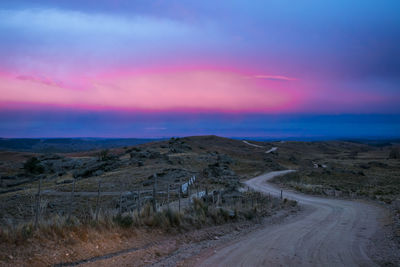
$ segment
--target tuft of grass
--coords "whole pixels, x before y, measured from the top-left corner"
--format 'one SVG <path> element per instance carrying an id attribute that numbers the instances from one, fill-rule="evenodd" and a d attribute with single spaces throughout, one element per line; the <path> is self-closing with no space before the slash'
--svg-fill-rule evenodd
<path id="1" fill-rule="evenodd" d="M 133 218 L 130 214 L 126 214 L 122 215 L 123 214 L 119 214 L 113 218 L 113 221 L 119 226 L 124 228 L 128 228 L 132 226 L 134 222 Z"/>
<path id="2" fill-rule="evenodd" d="M 182 217 L 181 213 L 174 211 L 170 209 L 168 209 L 165 214 L 168 219 L 170 227 L 180 227 L 182 223 Z"/>

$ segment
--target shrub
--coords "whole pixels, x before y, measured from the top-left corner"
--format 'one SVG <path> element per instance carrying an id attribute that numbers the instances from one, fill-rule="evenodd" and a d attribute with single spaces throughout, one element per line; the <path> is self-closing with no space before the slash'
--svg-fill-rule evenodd
<path id="1" fill-rule="evenodd" d="M 41 164 L 40 166 L 40 161 L 35 157 L 33 157 L 31 158 L 25 162 L 23 167 L 26 172 L 34 174 L 40 174 L 44 172 L 44 168 Z"/>
<path id="2" fill-rule="evenodd" d="M 394 148 L 390 151 L 389 158 L 392 159 L 400 159 L 400 152 L 398 148 Z"/>
<path id="3" fill-rule="evenodd" d="M 133 221 L 134 223 L 132 216 L 128 215 L 123 215 L 119 214 L 113 218 L 113 221 L 123 228 L 127 228 L 133 225 Z"/>
<path id="4" fill-rule="evenodd" d="M 220 207 L 219 212 L 220 215 L 224 220 L 226 222 L 229 220 L 230 216 L 229 211 L 225 209 L 221 208 Z"/>
<path id="5" fill-rule="evenodd" d="M 244 216 L 247 220 L 251 220 L 256 217 L 257 213 L 256 215 L 256 210 L 254 209 L 250 209 L 244 212 Z"/>
<path id="6" fill-rule="evenodd" d="M 99 162 L 100 161 L 104 161 L 108 160 L 109 156 L 109 150 L 107 149 L 100 151 L 98 155 Z"/>
<path id="7" fill-rule="evenodd" d="M 159 213 L 155 213 L 148 221 L 147 219 L 147 225 L 150 226 L 157 227 L 168 228 L 169 226 L 169 221 L 167 217 L 165 216 L 165 212 L 157 212 Z"/>

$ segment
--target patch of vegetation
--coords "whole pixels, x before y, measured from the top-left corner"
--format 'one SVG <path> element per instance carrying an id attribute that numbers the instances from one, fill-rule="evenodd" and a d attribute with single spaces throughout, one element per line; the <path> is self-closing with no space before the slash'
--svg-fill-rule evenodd
<path id="1" fill-rule="evenodd" d="M 208 225 L 217 225 L 226 223 L 232 221 L 254 220 L 271 214 L 275 210 L 295 207 L 298 202 L 285 199 L 283 201 L 279 199 L 270 197 L 256 192 L 244 192 L 240 201 L 232 203 L 232 199 L 227 198 L 220 204 L 208 202 L 207 198 L 200 199 L 194 198 L 192 204 L 181 212 L 171 209 L 165 209 L 155 212 L 150 203 L 145 204 L 139 213 L 135 211 L 127 212 L 121 214 L 118 210 L 101 210 L 97 215 L 92 209 L 90 217 L 61 216 L 57 215 L 52 217 L 39 220 L 39 224 L 35 230 L 32 222 L 20 223 L 16 225 L 12 224 L 0 226 L 0 242 L 4 242 L 17 244 L 21 244 L 28 239 L 46 237 L 50 239 L 65 238 L 71 232 L 82 231 L 79 229 L 90 227 L 102 231 L 102 229 L 115 230 L 119 228 L 124 229 L 147 227 L 163 229 L 167 231 L 176 230 L 188 230 L 194 227 L 199 228 Z"/>
<path id="2" fill-rule="evenodd" d="M 41 164 L 40 166 L 40 161 L 35 157 L 33 157 L 31 158 L 25 162 L 23 167 L 26 172 L 32 174 L 41 174 L 44 172 L 44 168 Z"/>
<path id="3" fill-rule="evenodd" d="M 398 148 L 394 148 L 390 151 L 389 158 L 392 159 L 400 159 L 400 150 Z"/>
<path id="4" fill-rule="evenodd" d="M 113 218 L 113 221 L 123 228 L 127 228 L 133 225 L 134 221 L 132 217 L 133 216 L 119 214 Z"/>
<path id="5" fill-rule="evenodd" d="M 279 177 L 274 178 L 272 182 L 287 186 L 303 193 L 339 197 L 347 197 L 351 198 L 360 197 L 366 197 L 372 199 L 376 199 L 388 203 L 398 198 L 400 190 L 400 175 L 392 168 L 386 165 L 373 163 L 374 164 L 354 166 L 350 168 L 337 167 L 329 169 L 305 169 Z M 360 168 L 364 170 L 359 170 Z"/>

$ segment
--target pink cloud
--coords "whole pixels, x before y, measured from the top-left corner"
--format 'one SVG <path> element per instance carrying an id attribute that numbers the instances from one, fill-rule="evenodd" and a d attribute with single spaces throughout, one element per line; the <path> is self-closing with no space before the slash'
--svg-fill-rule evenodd
<path id="1" fill-rule="evenodd" d="M 281 81 L 294 81 L 298 79 L 294 78 L 285 76 L 275 75 L 255 75 L 252 77 L 259 79 L 263 79 Z"/>
<path id="2" fill-rule="evenodd" d="M 173 69 L 166 71 L 144 71 L 140 72 L 122 71 L 85 78 L 86 86 L 80 90 L 76 90 L 63 86 L 53 81 L 35 76 L 20 76 L 16 78 L 9 75 L 0 75 L 0 103 L 28 103 L 44 105 L 69 106 L 87 109 L 117 109 L 159 111 L 166 110 L 218 111 L 227 112 L 270 112 L 286 109 L 296 101 L 296 94 L 285 89 L 271 86 L 249 79 L 244 79 L 245 75 L 237 72 L 224 70 Z M 77 80 L 82 80 L 82 77 L 77 77 Z"/>
<path id="3" fill-rule="evenodd" d="M 390 102 L 390 97 L 372 92 L 361 91 L 348 86 L 329 85 L 322 81 L 299 80 L 288 76 L 272 75 L 255 75 L 249 71 L 225 67 L 219 67 L 208 65 L 189 65 L 184 67 L 171 66 L 136 70 L 127 68 L 121 69 L 113 69 L 107 72 L 87 75 L 78 73 L 58 76 L 44 75 L 33 73 L 23 75 L 0 70 L 0 108 L 18 108 L 39 106 L 58 107 L 66 107 L 90 110 L 119 110 L 153 112 L 175 111 L 180 112 L 208 112 L 247 113 L 258 112 L 262 113 L 309 112 L 369 112 L 381 109 L 382 103 Z M 329 94 L 330 91 L 335 91 L 335 94 Z M 281 81 L 296 81 L 294 82 L 279 82 Z"/>
<path id="4" fill-rule="evenodd" d="M 50 79 L 45 77 L 41 77 L 26 75 L 20 75 L 16 77 L 16 79 L 24 81 L 28 81 L 40 83 L 45 85 L 52 86 L 63 87 L 63 85 L 61 82 L 53 80 Z"/>

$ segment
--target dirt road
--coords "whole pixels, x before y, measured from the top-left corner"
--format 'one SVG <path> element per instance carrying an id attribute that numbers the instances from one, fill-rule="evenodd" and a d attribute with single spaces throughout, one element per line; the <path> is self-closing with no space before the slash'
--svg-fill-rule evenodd
<path id="1" fill-rule="evenodd" d="M 198 262 L 198 266 L 377 266 L 368 255 L 368 246 L 372 245 L 371 238 L 380 226 L 380 219 L 385 216 L 384 210 L 376 206 L 358 202 L 315 197 L 284 191 L 283 197 L 296 200 L 304 207 L 306 211 L 283 224 L 265 227 L 246 236 L 239 240 L 235 240 L 225 246 L 218 249 L 211 255 L 205 257 Z M 259 176 L 248 181 L 247 185 L 256 190 L 277 195 L 280 195 L 280 189 L 265 182 L 275 176 L 285 174 L 291 171 L 279 171 Z"/>
<path id="2" fill-rule="evenodd" d="M 243 140 L 244 143 L 251 146 L 260 148 L 264 148 L 264 146 L 262 146 L 250 143 L 247 141 Z M 265 153 L 268 154 L 274 152 L 279 148 L 277 147 L 272 147 L 272 148 L 266 151 Z"/>
<path id="3" fill-rule="evenodd" d="M 262 146 L 250 143 L 247 141 L 243 140 L 244 143 L 251 146 L 261 148 L 265 148 Z"/>

